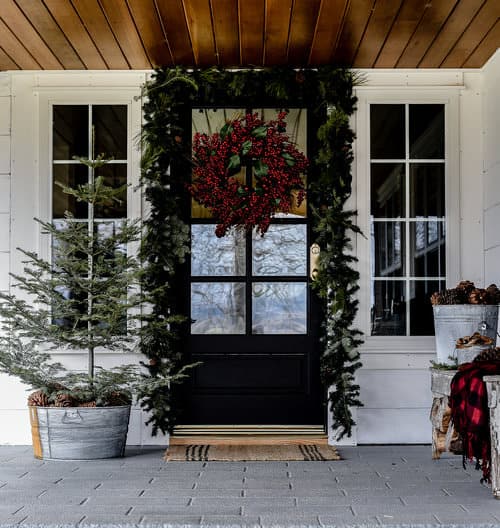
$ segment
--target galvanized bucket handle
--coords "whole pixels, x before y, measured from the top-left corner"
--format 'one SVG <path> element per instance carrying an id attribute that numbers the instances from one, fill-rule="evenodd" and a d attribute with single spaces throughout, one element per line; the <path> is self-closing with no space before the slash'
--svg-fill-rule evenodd
<path id="1" fill-rule="evenodd" d="M 75 423 L 80 423 L 84 420 L 83 419 L 78 411 L 79 410 L 67 410 L 64 415 L 62 419 L 62 423 L 66 424 Z"/>

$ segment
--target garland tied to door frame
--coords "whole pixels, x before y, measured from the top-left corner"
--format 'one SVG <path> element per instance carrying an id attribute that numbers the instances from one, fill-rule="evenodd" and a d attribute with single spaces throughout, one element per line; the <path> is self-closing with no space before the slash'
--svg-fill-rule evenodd
<path id="1" fill-rule="evenodd" d="M 359 274 L 353 267 L 357 259 L 352 253 L 352 238 L 361 232 L 354 222 L 356 211 L 346 210 L 346 203 L 351 194 L 352 143 L 355 137 L 348 120 L 355 110 L 356 98 L 352 90 L 358 78 L 348 69 L 325 66 L 314 69 L 297 69 L 286 67 L 232 71 L 216 68 L 193 70 L 177 67 L 156 69 L 143 88 L 144 121 L 141 135 L 142 153 L 141 180 L 149 211 L 145 220 L 141 252 L 144 263 L 143 288 L 154 300 L 144 317 L 141 340 L 141 351 L 148 359 L 143 363 L 153 377 L 169 376 L 187 370 L 183 348 L 182 337 L 188 328 L 188 314 L 181 314 L 176 290 L 189 249 L 189 203 L 185 200 L 186 187 L 191 182 L 191 112 L 193 107 L 270 107 L 284 109 L 290 107 L 306 107 L 317 128 L 316 149 L 308 156 L 310 161 L 307 195 L 311 213 L 313 240 L 321 248 L 319 269 L 312 286 L 322 305 L 320 372 L 333 418 L 332 425 L 337 439 L 351 435 L 355 423 L 351 411 L 353 407 L 362 406 L 354 373 L 361 367 L 359 350 L 361 332 L 353 327 L 358 305 L 355 295 L 358 289 Z M 159 388 L 142 395 L 142 407 L 151 413 L 152 433 L 172 431 L 183 403 L 176 390 Z"/>

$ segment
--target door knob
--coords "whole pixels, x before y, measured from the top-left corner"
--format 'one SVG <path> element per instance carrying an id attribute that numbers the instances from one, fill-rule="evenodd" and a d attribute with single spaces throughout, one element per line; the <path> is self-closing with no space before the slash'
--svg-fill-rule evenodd
<path id="1" fill-rule="evenodd" d="M 310 247 L 310 276 L 311 280 L 315 280 L 317 275 L 319 271 L 320 259 L 320 247 L 317 243 L 313 243 Z"/>

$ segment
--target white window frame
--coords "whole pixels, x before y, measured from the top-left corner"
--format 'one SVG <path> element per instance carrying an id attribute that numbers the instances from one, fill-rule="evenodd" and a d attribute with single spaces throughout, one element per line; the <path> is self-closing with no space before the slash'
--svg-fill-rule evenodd
<path id="1" fill-rule="evenodd" d="M 71 90 L 40 87 L 34 92 L 34 96 L 38 98 L 38 113 L 35 117 L 36 122 L 35 128 L 38 132 L 38 142 L 35 157 L 35 163 L 38 175 L 38 185 L 36 186 L 38 210 L 38 217 L 45 221 L 52 221 L 52 192 L 53 184 L 52 180 L 53 144 L 53 107 L 57 105 L 127 105 L 127 182 L 129 186 L 127 190 L 127 219 L 144 218 L 144 205 L 140 188 L 140 137 L 142 122 L 142 106 L 140 98 L 140 84 L 133 88 L 113 87 L 75 87 Z M 47 236 L 43 236 L 39 228 L 37 239 L 37 252 L 43 259 L 50 260 L 51 256 L 50 241 Z M 81 350 L 57 350 L 50 351 L 55 354 L 81 355 Z M 137 254 L 139 247 L 139 242 L 128 244 L 127 248 L 128 254 Z M 96 350 L 97 353 L 103 352 L 109 355 L 121 355 L 122 351 Z"/>
<path id="2" fill-rule="evenodd" d="M 366 237 L 358 236 L 356 242 L 356 253 L 359 260 L 357 268 L 360 274 L 358 298 L 360 303 L 355 325 L 364 332 L 365 343 L 372 349 L 399 352 L 403 350 L 427 353 L 434 348 L 434 336 L 371 336 L 370 310 L 371 306 L 371 288 L 370 213 L 370 146 L 369 111 L 371 104 L 443 104 L 445 108 L 445 189 L 446 261 L 446 284 L 456 284 L 460 276 L 460 205 L 459 124 L 459 87 L 411 87 L 398 86 L 382 87 L 362 86 L 355 89 L 358 100 L 357 110 L 353 123 L 356 132 L 354 173 L 355 181 L 355 191 L 352 202 L 358 213 L 357 223 Z"/>

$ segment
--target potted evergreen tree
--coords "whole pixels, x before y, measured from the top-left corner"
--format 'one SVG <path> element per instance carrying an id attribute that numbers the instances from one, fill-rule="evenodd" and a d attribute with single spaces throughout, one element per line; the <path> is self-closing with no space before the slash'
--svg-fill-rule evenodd
<path id="1" fill-rule="evenodd" d="M 148 387 L 153 381 L 141 372 L 139 365 L 132 364 L 106 369 L 96 365 L 96 351 L 132 351 L 140 331 L 140 308 L 147 300 L 141 296 L 139 286 L 141 267 L 137 259 L 127 251 L 140 239 L 140 224 L 136 221 L 95 221 L 96 208 L 121 199 L 127 187 L 113 188 L 107 185 L 102 177 L 97 175 L 98 169 L 108 161 L 101 155 L 95 160 L 80 159 L 90 170 L 89 182 L 76 188 L 60 185 L 64 192 L 88 204 L 88 219 L 82 222 L 66 211 L 63 221 L 47 222 L 36 219 L 44 234 L 52 238 L 52 262 L 39 258 L 36 253 L 20 249 L 25 258 L 24 274 L 12 275 L 19 295 L 0 293 L 0 317 L 4 321 L 0 345 L 0 370 L 18 377 L 35 391 L 28 399 L 35 456 L 39 458 L 72 459 L 108 458 L 123 455 L 127 435 L 131 401 L 134 394 L 147 394 Z M 55 349 L 85 350 L 88 358 L 87 372 L 67 372 L 60 363 L 53 361 L 50 351 Z M 154 379 L 155 388 L 161 383 L 168 385 L 176 379 Z"/>

